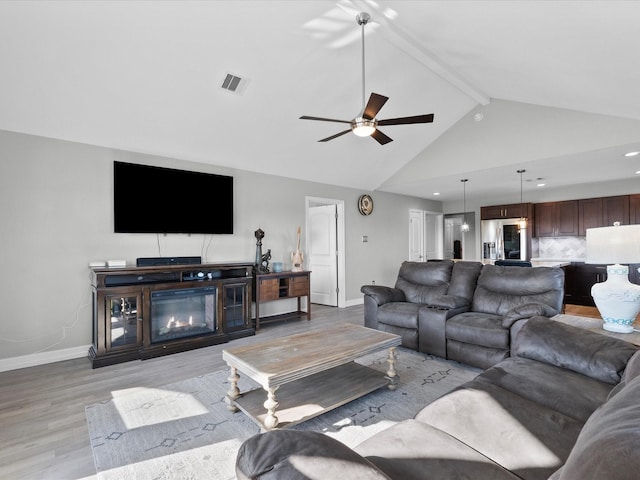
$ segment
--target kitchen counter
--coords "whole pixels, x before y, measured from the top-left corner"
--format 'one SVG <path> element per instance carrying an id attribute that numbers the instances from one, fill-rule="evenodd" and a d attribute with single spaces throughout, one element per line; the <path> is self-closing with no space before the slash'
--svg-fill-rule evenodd
<path id="1" fill-rule="evenodd" d="M 572 259 L 562 259 L 564 260 L 556 259 L 543 259 L 535 258 L 530 260 L 533 267 L 563 267 L 571 265 Z M 482 262 L 484 264 L 494 264 L 495 260 L 483 259 Z"/>
<path id="2" fill-rule="evenodd" d="M 531 259 L 532 267 L 563 267 L 571 265 L 571 260 L 535 260 Z"/>

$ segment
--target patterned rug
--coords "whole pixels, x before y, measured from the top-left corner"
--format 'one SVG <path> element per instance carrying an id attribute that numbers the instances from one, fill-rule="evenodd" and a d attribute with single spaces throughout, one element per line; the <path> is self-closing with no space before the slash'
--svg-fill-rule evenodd
<path id="1" fill-rule="evenodd" d="M 132 479 L 138 480 L 187 479 L 211 479 L 230 480 L 235 479 L 234 467 L 237 450 L 244 440 L 259 432 L 259 427 L 241 412 L 233 414 L 227 409 L 224 398 L 229 386 L 227 371 L 220 371 L 157 388 L 136 388 L 114 392 L 112 399 L 85 407 L 91 444 L 99 480 Z M 321 431 L 352 447 L 396 422 L 414 416 L 421 408 L 443 394 L 476 376 L 480 370 L 399 347 L 397 369 L 399 376 L 399 385 L 396 392 L 383 388 L 327 413 L 292 427 L 293 429 Z M 362 357 L 358 362 L 384 372 L 387 368 L 386 351 Z M 251 381 L 241 376 L 239 387 L 241 391 L 259 387 Z"/>

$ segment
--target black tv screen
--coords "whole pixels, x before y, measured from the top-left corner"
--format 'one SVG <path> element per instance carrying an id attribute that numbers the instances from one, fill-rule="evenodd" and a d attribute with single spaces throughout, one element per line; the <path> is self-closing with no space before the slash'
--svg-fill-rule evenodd
<path id="1" fill-rule="evenodd" d="M 197 234 L 233 234 L 233 177 L 114 161 L 114 232 L 119 233 L 174 233 Z"/>

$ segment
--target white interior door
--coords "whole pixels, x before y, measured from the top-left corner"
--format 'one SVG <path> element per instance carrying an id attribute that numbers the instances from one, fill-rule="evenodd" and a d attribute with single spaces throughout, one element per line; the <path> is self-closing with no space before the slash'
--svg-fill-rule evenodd
<path id="1" fill-rule="evenodd" d="M 426 261 L 425 254 L 425 238 L 424 211 L 411 209 L 409 212 L 409 261 L 420 262 Z"/>
<path id="2" fill-rule="evenodd" d="M 439 259 L 443 258 L 443 214 L 426 212 L 425 216 L 425 259 Z"/>
<path id="3" fill-rule="evenodd" d="M 310 206 L 308 210 L 309 231 L 308 242 L 309 268 L 312 272 L 311 291 L 311 302 L 325 305 L 338 306 L 338 288 L 337 225 L 337 205 Z"/>

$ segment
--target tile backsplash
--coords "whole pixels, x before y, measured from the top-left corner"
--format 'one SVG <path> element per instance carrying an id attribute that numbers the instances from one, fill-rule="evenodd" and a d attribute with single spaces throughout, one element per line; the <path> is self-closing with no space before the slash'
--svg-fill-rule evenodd
<path id="1" fill-rule="evenodd" d="M 586 258 L 586 237 L 540 237 L 532 239 L 532 258 L 562 259 L 582 259 Z"/>

